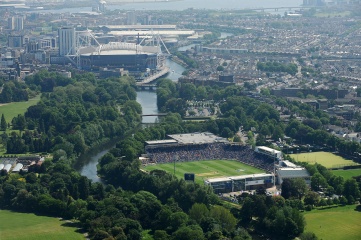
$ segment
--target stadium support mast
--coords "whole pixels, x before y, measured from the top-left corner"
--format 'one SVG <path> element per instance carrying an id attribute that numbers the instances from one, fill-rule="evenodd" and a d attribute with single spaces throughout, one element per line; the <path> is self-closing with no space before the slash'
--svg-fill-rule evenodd
<path id="1" fill-rule="evenodd" d="M 81 63 L 80 59 L 81 53 L 81 49 L 85 47 L 91 47 L 92 45 L 92 43 L 94 43 L 100 48 L 101 45 L 100 44 L 88 28 L 87 30 L 83 31 L 76 31 L 76 38 L 75 51 L 75 55 L 67 55 L 67 58 L 74 64 L 75 64 L 78 69 L 81 69 Z M 74 60 L 75 58 L 75 62 Z"/>
<path id="2" fill-rule="evenodd" d="M 275 174 L 276 164 L 275 166 L 276 160 L 276 155 L 274 149 L 273 152 L 274 160 L 273 167 L 274 167 L 273 171 L 274 169 L 273 174 L 273 183 L 274 189 L 276 185 L 275 182 L 276 178 L 275 180 Z"/>

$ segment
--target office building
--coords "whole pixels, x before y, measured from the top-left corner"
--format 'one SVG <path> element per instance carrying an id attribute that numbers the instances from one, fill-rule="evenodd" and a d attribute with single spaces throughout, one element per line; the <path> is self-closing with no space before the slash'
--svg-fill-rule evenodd
<path id="1" fill-rule="evenodd" d="M 61 27 L 63 28 L 59 28 L 58 32 L 59 42 L 59 56 L 74 55 L 75 53 L 76 42 L 75 33 L 75 29 L 71 27 Z"/>

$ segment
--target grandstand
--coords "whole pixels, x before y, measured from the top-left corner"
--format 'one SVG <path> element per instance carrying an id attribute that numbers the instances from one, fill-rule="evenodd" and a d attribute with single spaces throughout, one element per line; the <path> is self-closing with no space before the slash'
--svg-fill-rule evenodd
<path id="1" fill-rule="evenodd" d="M 211 186 L 214 192 L 218 194 L 219 193 L 224 193 L 240 191 L 249 190 L 253 190 L 257 188 L 263 186 L 261 187 L 269 188 L 273 186 L 274 176 L 273 174 L 262 173 L 260 174 L 256 174 L 237 176 L 218 178 L 209 179 L 205 181 L 205 184 Z"/>
<path id="2" fill-rule="evenodd" d="M 256 152 L 263 154 L 270 157 L 277 158 L 279 161 L 282 157 L 282 152 L 265 146 L 257 146 L 255 149 Z"/>

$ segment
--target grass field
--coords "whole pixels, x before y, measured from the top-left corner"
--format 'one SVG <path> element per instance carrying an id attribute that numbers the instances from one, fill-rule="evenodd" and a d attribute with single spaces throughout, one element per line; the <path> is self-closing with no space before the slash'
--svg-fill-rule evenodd
<path id="1" fill-rule="evenodd" d="M 196 182 L 201 183 L 206 179 L 211 178 L 224 177 L 231 176 L 244 175 L 258 173 L 262 173 L 266 171 L 264 171 L 242 163 L 237 161 L 225 160 L 212 160 L 208 161 L 181 162 L 176 163 L 176 176 L 180 178 L 184 178 L 184 173 L 196 173 Z M 149 165 L 143 168 L 144 170 L 149 171 L 157 169 L 163 170 L 173 174 L 174 170 L 174 163 L 165 163 L 163 164 Z"/>
<path id="2" fill-rule="evenodd" d="M 353 177 L 360 176 L 361 174 L 361 169 L 350 169 L 348 170 L 333 170 L 332 173 L 338 176 L 342 176 L 345 179 L 351 179 Z"/>
<path id="3" fill-rule="evenodd" d="M 334 208 L 318 210 L 313 210 L 304 214 L 307 223 L 305 231 L 314 232 L 320 240 L 322 239 L 325 240 L 329 239 L 336 240 L 357 240 L 361 239 L 361 229 L 360 225 L 361 219 L 361 212 L 355 211 L 355 205 L 349 205 L 351 206 L 346 206 Z"/>
<path id="4" fill-rule="evenodd" d="M 337 166 L 344 165 L 348 165 L 357 164 L 351 160 L 347 160 L 341 157 L 329 152 L 310 152 L 310 153 L 290 154 L 290 155 L 295 161 L 312 163 L 310 164 L 318 163 L 326 167 L 327 168 L 331 168 Z"/>
<path id="5" fill-rule="evenodd" d="M 73 227 L 63 226 L 67 223 L 56 218 L 41 216 L 37 216 L 33 214 L 12 212 L 5 210 L 0 210 L 0 239 L 3 240 L 62 240 L 76 240 L 85 239 L 84 235 L 76 232 L 77 228 Z"/>
<path id="6" fill-rule="evenodd" d="M 24 114 L 28 107 L 29 107 L 38 103 L 40 99 L 40 93 L 37 97 L 27 100 L 29 101 L 23 102 L 15 102 L 4 104 L 0 106 L 0 117 L 2 113 L 3 115 L 4 113 L 5 118 L 8 123 L 11 122 L 12 119 L 19 114 Z"/>

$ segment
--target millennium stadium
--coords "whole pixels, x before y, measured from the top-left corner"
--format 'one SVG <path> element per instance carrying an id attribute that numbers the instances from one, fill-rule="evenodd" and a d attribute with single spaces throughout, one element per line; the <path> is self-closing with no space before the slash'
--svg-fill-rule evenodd
<path id="1" fill-rule="evenodd" d="M 86 70 L 90 70 L 98 67 L 121 68 L 127 69 L 129 71 L 139 71 L 143 72 L 149 69 L 156 69 L 158 65 L 158 56 L 160 51 L 158 46 L 144 46 L 133 43 L 115 42 L 110 42 L 110 43 L 93 48 L 86 48 L 80 49 L 80 64 L 82 69 Z"/>
<path id="2" fill-rule="evenodd" d="M 93 70 L 97 71 L 101 68 L 114 69 L 123 69 L 130 72 L 143 72 L 155 70 L 160 70 L 164 68 L 165 56 L 161 50 L 159 36 L 149 36 L 152 37 L 148 42 L 144 38 L 141 42 L 138 36 L 137 42 L 109 42 L 105 44 L 99 43 L 90 30 L 82 31 L 77 31 L 72 27 L 63 27 L 58 29 L 59 43 L 59 53 L 57 57 L 53 57 L 51 62 L 55 64 L 62 64 L 71 63 L 79 69 L 88 70 Z"/>

